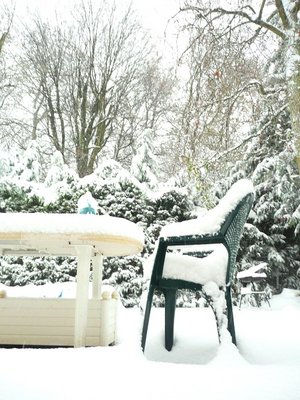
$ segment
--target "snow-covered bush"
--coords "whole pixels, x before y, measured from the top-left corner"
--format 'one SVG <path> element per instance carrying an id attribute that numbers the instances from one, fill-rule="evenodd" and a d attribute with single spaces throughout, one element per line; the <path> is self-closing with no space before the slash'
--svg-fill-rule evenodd
<path id="1" fill-rule="evenodd" d="M 158 162 L 157 158 L 154 153 L 154 140 L 153 142 L 154 132 L 150 129 L 146 129 L 141 136 L 137 142 L 136 149 L 136 153 L 132 160 L 131 168 L 131 172 L 134 177 L 142 184 L 147 188 L 156 189 L 158 184 L 158 179 L 156 175 L 158 168 Z"/>
<path id="2" fill-rule="evenodd" d="M 123 257 L 109 257 L 104 259 L 103 279 L 103 283 L 111 285 L 116 288 L 122 300 L 123 304 L 127 307 L 138 306 L 142 292 L 144 288 L 143 269 L 142 257 L 138 255 Z"/>
<path id="3" fill-rule="evenodd" d="M 118 163 L 106 161 L 91 175 L 81 179 L 70 169 L 61 165 L 61 157 L 57 153 L 53 159 L 57 163 L 58 169 L 54 164 L 50 169 L 43 186 L 38 187 L 32 183 L 30 185 L 11 183 L 9 179 L 4 182 L 0 182 L 0 212 L 37 212 L 78 213 L 78 199 L 89 191 L 98 204 L 97 213 L 125 218 L 140 225 L 144 230 L 146 238 L 145 247 L 141 255 L 126 257 L 110 257 L 105 259 L 103 277 L 105 282 L 114 285 L 118 290 L 125 306 L 134 306 L 138 304 L 145 282 L 143 275 L 143 261 L 153 250 L 154 244 L 163 225 L 169 222 L 180 221 L 191 217 L 192 205 L 187 196 L 182 190 L 169 189 L 160 193 L 151 192 L 145 187 Z M 24 285 L 30 283 L 42 284 L 52 282 L 72 280 L 76 275 L 76 260 L 63 258 L 50 258 L 28 257 L 24 258 L 1 258 L 0 263 L 0 282 L 10 285 Z"/>
<path id="4" fill-rule="evenodd" d="M 76 275 L 76 262 L 75 258 L 71 259 L 71 258 L 66 259 L 61 257 L 50 258 L 44 257 L 10 257 L 6 256 L 1 259 L 0 274 L 0 282 L 8 286 L 23 286 L 34 283 L 36 285 L 42 285 L 51 282 L 51 283 L 60 282 L 66 282 L 72 280 Z"/>
<path id="5" fill-rule="evenodd" d="M 4 180 L 0 180 L 0 212 L 24 212 L 28 211 L 35 212 L 42 211 L 44 208 L 44 204 L 43 199 L 36 194 L 32 193 L 31 189 L 17 184 L 9 181 L 9 178 Z"/>

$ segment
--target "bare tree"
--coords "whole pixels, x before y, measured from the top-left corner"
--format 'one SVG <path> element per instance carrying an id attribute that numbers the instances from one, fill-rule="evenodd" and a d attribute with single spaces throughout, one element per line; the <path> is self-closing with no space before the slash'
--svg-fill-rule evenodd
<path id="1" fill-rule="evenodd" d="M 180 58 L 181 66 L 178 73 L 181 78 L 181 94 L 173 130 L 169 168 L 176 171 L 186 168 L 188 175 L 198 180 L 199 187 L 219 177 L 223 172 L 227 162 L 232 162 L 240 156 L 239 150 L 226 157 L 227 151 L 239 141 L 241 141 L 246 130 L 254 124 L 258 117 L 261 106 L 256 90 L 257 83 L 262 74 L 262 69 L 260 60 L 245 49 L 244 44 L 239 42 L 235 34 L 225 35 L 221 26 L 210 29 L 205 29 L 201 26 L 192 25 L 190 32 L 188 48 Z M 215 157 L 221 153 L 225 156 L 221 161 L 215 162 Z"/>
<path id="2" fill-rule="evenodd" d="M 24 42 L 25 58 L 22 62 L 27 61 L 27 83 L 33 97 L 34 111 L 34 132 L 40 131 L 47 134 L 55 148 L 61 153 L 66 163 L 75 158 L 78 174 L 84 176 L 94 171 L 98 158 L 113 134 L 113 122 L 120 113 L 121 106 L 136 82 L 143 60 L 148 58 L 149 47 L 130 7 L 122 14 L 113 6 L 104 1 L 98 9 L 94 9 L 91 3 L 82 3 L 75 13 L 73 22 L 68 25 L 58 22 L 54 26 L 35 18 L 33 28 L 28 28 Z"/>
<path id="3" fill-rule="evenodd" d="M 299 34 L 300 28 L 300 0 L 262 0 L 258 1 L 244 0 L 231 7 L 216 6 L 213 2 L 191 1 L 186 1 L 182 11 L 190 13 L 193 17 L 193 24 L 197 25 L 201 25 L 202 29 L 210 29 L 223 21 L 223 35 L 235 31 L 240 32 L 241 40 L 245 43 L 252 43 L 263 34 L 268 33 L 276 37 L 278 47 L 273 49 L 274 56 L 269 59 L 269 63 L 273 68 L 272 79 L 267 79 L 260 82 L 260 87 L 264 93 L 270 92 L 270 84 L 274 92 L 274 85 L 278 85 L 287 90 L 286 101 L 289 107 L 293 131 L 296 154 L 296 162 L 300 170 L 300 65 L 299 61 L 300 53 L 300 38 Z M 248 31 L 245 30 L 246 26 L 250 28 Z M 283 107 L 280 103 L 278 108 Z M 194 39 L 197 40 L 197 34 Z"/>
<path id="4" fill-rule="evenodd" d="M 32 139 L 36 139 L 41 135 L 47 135 L 51 143 L 62 155 L 65 162 L 69 159 L 69 155 L 65 148 L 69 148 L 69 142 L 67 145 L 67 123 L 65 116 L 68 111 L 66 105 L 66 87 L 67 65 L 69 61 L 69 45 L 71 42 L 71 32 L 63 30 L 62 26 L 57 25 L 53 27 L 49 23 L 45 23 L 37 16 L 33 21 L 31 28 L 27 28 L 23 36 L 23 52 L 18 60 L 23 82 L 22 81 L 23 96 L 31 98 L 31 101 L 23 101 L 24 105 L 24 113 L 31 114 L 32 122 L 31 133 L 30 135 Z"/>
<path id="5" fill-rule="evenodd" d="M 7 53 L 5 47 L 9 41 L 9 35 L 12 23 L 14 12 L 14 10 L 3 6 L 0 10 L 0 111 L 3 111 L 6 102 L 15 86 L 13 80 L 12 74 L 11 74 L 7 65 Z M 7 125 L 8 121 L 1 119 L 1 125 L 3 126 Z"/>
<path id="6" fill-rule="evenodd" d="M 143 106 L 142 111 L 144 112 L 143 123 L 143 129 L 157 129 L 163 117 L 166 116 L 172 107 L 172 102 L 171 97 L 174 93 L 175 83 L 174 73 L 170 70 L 163 70 L 163 68 L 160 64 L 161 59 L 153 59 L 151 62 L 146 64 L 145 69 L 140 77 L 141 87 L 141 97 L 140 101 Z"/>
<path id="7" fill-rule="evenodd" d="M 12 23 L 14 14 L 14 9 L 5 6 L 1 6 L 0 11 L 0 55 L 1 55 L 4 45 L 8 38 Z"/>
<path id="8" fill-rule="evenodd" d="M 165 69 L 161 62 L 161 57 L 155 56 L 144 62 L 137 78 L 135 87 L 128 93 L 121 106 L 121 111 L 114 122 L 114 158 L 126 166 L 130 167 L 132 155 L 136 152 L 136 144 L 145 131 L 151 129 L 153 143 L 160 143 L 160 134 L 166 134 L 168 130 L 166 126 L 173 107 L 173 100 L 175 85 L 174 72 Z M 158 145 L 156 150 L 159 155 L 160 152 L 160 146 Z"/>

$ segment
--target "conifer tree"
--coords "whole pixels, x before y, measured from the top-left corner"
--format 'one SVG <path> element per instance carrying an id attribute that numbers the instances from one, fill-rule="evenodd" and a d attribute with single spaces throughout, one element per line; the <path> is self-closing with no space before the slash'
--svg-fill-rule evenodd
<path id="1" fill-rule="evenodd" d="M 237 267 L 242 270 L 261 262 L 266 262 L 268 279 L 270 285 L 278 290 L 284 287 L 291 288 L 300 288 L 300 282 L 298 274 L 300 262 L 300 178 L 294 160 L 295 155 L 291 143 L 291 127 L 289 113 L 285 111 L 275 119 L 270 112 L 260 124 L 264 126 L 269 122 L 267 128 L 261 131 L 252 144 L 248 147 L 243 160 L 237 163 L 232 169 L 229 177 L 225 184 L 229 186 L 235 181 L 243 177 L 251 178 L 255 187 L 255 199 L 249 222 L 245 227 L 245 232 L 241 242 L 241 250 Z"/>
<path id="2" fill-rule="evenodd" d="M 131 172 L 136 179 L 150 188 L 155 188 L 158 182 L 156 174 L 157 172 L 157 158 L 154 153 L 154 148 L 153 131 L 150 129 L 146 129 L 141 137 L 137 143 L 137 147 L 136 154 L 133 158 L 131 166 Z"/>

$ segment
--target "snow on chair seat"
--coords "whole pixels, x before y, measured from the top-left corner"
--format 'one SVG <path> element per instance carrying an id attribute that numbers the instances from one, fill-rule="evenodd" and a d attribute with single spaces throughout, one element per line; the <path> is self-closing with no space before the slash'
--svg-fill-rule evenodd
<path id="1" fill-rule="evenodd" d="M 253 202 L 253 186 L 251 181 L 243 179 L 234 184 L 221 200 L 217 206 L 201 217 L 194 220 L 171 224 L 163 228 L 158 243 L 155 255 L 148 293 L 142 333 L 142 349 L 145 349 L 149 321 L 154 291 L 161 291 L 165 298 L 165 346 L 167 350 L 171 350 L 173 346 L 174 326 L 174 320 L 176 305 L 176 295 L 178 289 L 188 289 L 201 291 L 212 308 L 216 319 L 219 341 L 227 318 L 227 328 L 231 335 L 232 341 L 236 344 L 235 332 L 231 296 L 231 283 L 233 274 L 235 270 L 235 263 L 241 235 Z M 184 255 L 185 252 L 192 254 L 194 249 L 197 254 L 201 245 L 207 248 L 207 245 L 213 246 L 214 251 L 203 259 L 194 258 L 190 255 Z M 221 303 L 223 308 L 220 313 L 219 307 Z"/>
<path id="2" fill-rule="evenodd" d="M 163 273 L 163 278 L 168 279 L 176 279 L 194 282 L 203 285 L 213 280 L 219 287 L 226 285 L 226 273 L 228 261 L 228 253 L 224 245 L 220 244 L 212 247 L 212 251 L 207 256 L 202 258 L 194 257 L 190 255 L 169 253 L 166 254 Z"/>

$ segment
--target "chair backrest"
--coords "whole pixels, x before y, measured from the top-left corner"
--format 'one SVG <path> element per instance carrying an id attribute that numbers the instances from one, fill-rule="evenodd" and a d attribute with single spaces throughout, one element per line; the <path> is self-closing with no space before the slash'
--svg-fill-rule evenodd
<path id="1" fill-rule="evenodd" d="M 235 268 L 235 263 L 244 226 L 252 206 L 254 197 L 253 190 L 253 184 L 249 181 L 244 179 L 235 183 L 221 200 L 218 205 L 204 216 L 205 222 L 198 220 L 192 221 L 192 227 L 199 223 L 202 229 L 205 224 L 205 229 L 199 230 L 198 235 L 194 230 L 188 235 L 163 236 L 159 239 L 159 243 L 152 272 L 151 281 L 153 284 L 158 282 L 162 278 L 165 256 L 168 246 L 184 246 L 189 245 L 222 243 L 226 248 L 228 252 L 228 260 L 225 283 L 230 285 Z M 217 226 L 217 230 L 209 233 L 210 226 Z"/>
<path id="2" fill-rule="evenodd" d="M 253 193 L 249 193 L 241 199 L 236 208 L 231 211 L 226 218 L 221 228 L 221 233 L 224 238 L 224 244 L 227 248 L 229 255 L 228 261 L 228 265 L 226 277 L 226 284 L 229 284 L 231 282 L 235 268 L 235 264 L 241 238 L 245 224 L 253 203 L 254 197 Z"/>

